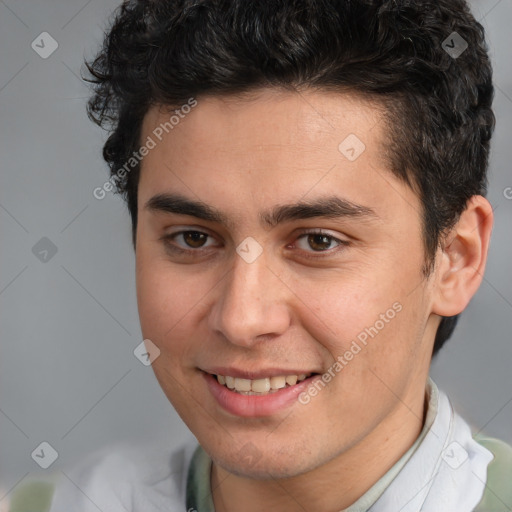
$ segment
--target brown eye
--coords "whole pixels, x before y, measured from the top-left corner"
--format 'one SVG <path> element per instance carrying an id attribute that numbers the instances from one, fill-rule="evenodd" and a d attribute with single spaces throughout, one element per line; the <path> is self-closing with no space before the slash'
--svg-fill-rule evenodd
<path id="1" fill-rule="evenodd" d="M 333 256 L 337 254 L 341 251 L 350 246 L 350 242 L 346 240 L 340 239 L 321 230 L 316 230 L 312 231 L 306 231 L 299 235 L 294 244 L 294 246 L 302 251 L 307 258 L 316 258 Z"/>
<path id="2" fill-rule="evenodd" d="M 183 239 L 187 245 L 193 248 L 199 248 L 203 246 L 209 236 L 204 233 L 193 231 L 182 232 Z"/>
<path id="3" fill-rule="evenodd" d="M 199 252 L 203 249 L 208 249 L 214 245 L 214 238 L 210 235 L 203 232 L 192 230 L 184 230 L 169 235 L 165 235 L 162 239 L 169 250 L 177 252 L 181 251 L 188 252 Z"/>
<path id="4" fill-rule="evenodd" d="M 315 250 L 322 251 L 330 249 L 331 244 L 333 240 L 333 237 L 321 234 L 308 234 L 307 237 L 307 241 L 310 247 Z"/>

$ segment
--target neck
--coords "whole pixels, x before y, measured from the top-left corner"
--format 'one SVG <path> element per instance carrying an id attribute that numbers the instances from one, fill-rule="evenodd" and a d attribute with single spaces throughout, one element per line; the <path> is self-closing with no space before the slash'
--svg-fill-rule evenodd
<path id="1" fill-rule="evenodd" d="M 282 512 L 302 512 L 306 510 L 342 510 L 353 504 L 366 492 L 393 466 L 414 443 L 420 434 L 424 424 L 428 405 L 428 397 L 424 389 L 414 401 L 406 400 L 400 401 L 394 411 L 381 422 L 363 439 L 325 464 L 305 473 L 293 477 L 270 480 L 258 480 L 232 474 L 213 463 L 211 475 L 211 489 L 216 512 L 235 512 L 241 510 L 245 512 L 256 512 L 277 507 Z"/>

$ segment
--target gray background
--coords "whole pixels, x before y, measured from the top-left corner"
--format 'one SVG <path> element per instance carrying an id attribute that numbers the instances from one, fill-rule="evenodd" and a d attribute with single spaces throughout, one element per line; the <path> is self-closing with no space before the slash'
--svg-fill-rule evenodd
<path id="1" fill-rule="evenodd" d="M 61 469 L 82 459 L 88 453 L 120 441 L 156 439 L 178 445 L 188 433 L 160 389 L 150 367 L 143 366 L 132 353 L 142 340 L 136 310 L 134 266 L 129 217 L 119 197 L 109 194 L 100 202 L 91 193 L 109 177 L 100 153 L 105 134 L 87 119 L 84 110 L 89 88 L 79 79 L 83 60 L 95 54 L 108 18 L 119 0 L 49 0 L 38 2 L 23 0 L 0 0 L 0 74 L 1 164 L 0 210 L 1 239 L 0 304 L 1 328 L 0 381 L 0 511 L 3 497 L 24 480 L 44 473 L 30 455 L 43 440 L 49 442 L 60 455 L 49 471 Z M 510 269 L 512 258 L 512 202 L 503 192 L 512 185 L 510 132 L 512 128 L 512 84 L 511 49 L 512 0 L 472 1 L 475 15 L 486 27 L 495 69 L 497 129 L 494 138 L 490 172 L 489 199 L 495 209 L 495 225 L 487 271 L 482 286 L 462 318 L 454 336 L 433 364 L 431 375 L 452 400 L 459 413 L 476 428 L 512 443 L 512 387 L 511 383 L 512 279 Z M 60 46 L 48 59 L 42 59 L 30 45 L 44 30 L 50 33 Z M 58 252 L 43 263 L 31 251 L 42 237 L 50 238 Z"/>

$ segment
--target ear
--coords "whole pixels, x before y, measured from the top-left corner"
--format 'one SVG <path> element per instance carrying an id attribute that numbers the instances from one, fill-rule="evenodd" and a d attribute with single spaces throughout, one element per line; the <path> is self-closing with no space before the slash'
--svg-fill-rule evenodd
<path id="1" fill-rule="evenodd" d="M 453 316 L 462 312 L 466 307 L 480 285 L 484 274 L 493 222 L 493 210 L 489 202 L 483 196 L 473 196 L 469 200 L 456 225 L 445 238 L 436 274 L 437 280 L 432 312 L 441 316 Z"/>

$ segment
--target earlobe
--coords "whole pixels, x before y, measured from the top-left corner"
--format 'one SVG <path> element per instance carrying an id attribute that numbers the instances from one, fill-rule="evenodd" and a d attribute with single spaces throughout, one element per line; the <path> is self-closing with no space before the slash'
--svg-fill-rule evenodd
<path id="1" fill-rule="evenodd" d="M 473 196 L 469 200 L 457 223 L 446 237 L 439 257 L 440 261 L 437 272 L 437 281 L 432 312 L 441 316 L 453 316 L 462 312 L 476 292 L 482 281 L 486 263 L 493 222 L 493 210 L 489 202 L 483 196 Z"/>

